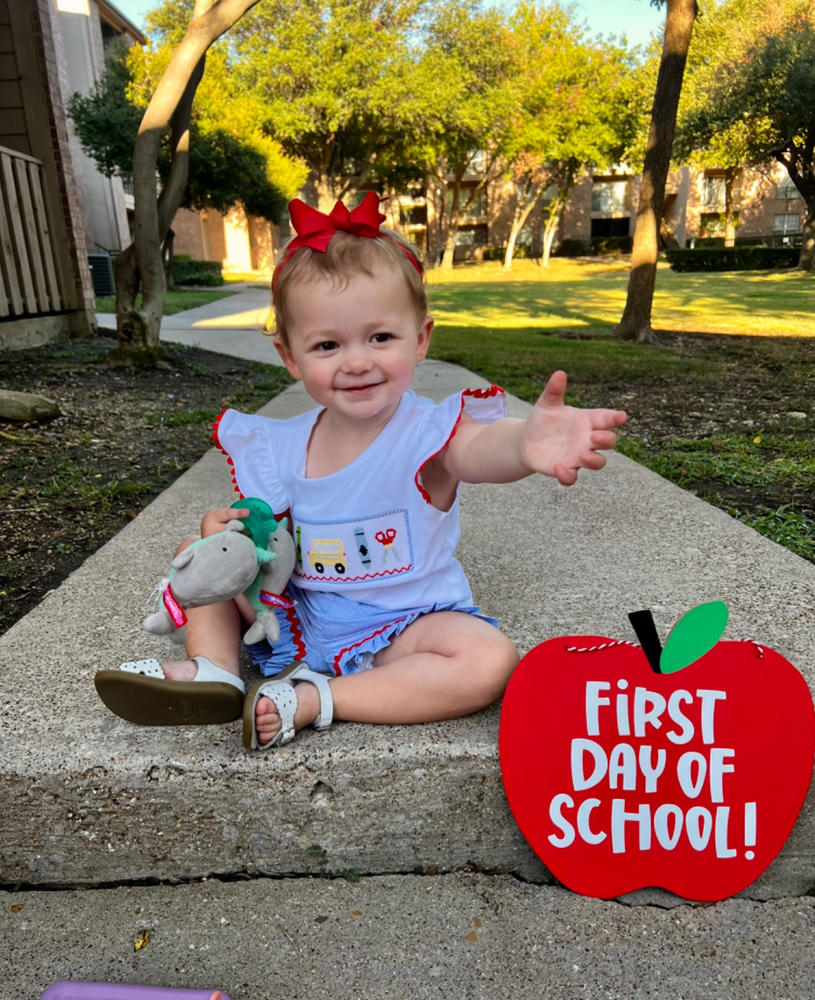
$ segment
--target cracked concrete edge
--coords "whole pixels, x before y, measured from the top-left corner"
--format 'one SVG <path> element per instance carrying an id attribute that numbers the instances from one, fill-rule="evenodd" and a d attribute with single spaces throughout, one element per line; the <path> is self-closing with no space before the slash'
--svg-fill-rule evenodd
<path id="1" fill-rule="evenodd" d="M 95 669 L 156 651 L 156 640 L 141 632 L 133 594 L 147 595 L 163 573 L 169 553 L 180 538 L 194 530 L 201 512 L 231 494 L 222 458 L 212 450 L 0 641 L 0 722 L 4 731 L 4 788 L 8 802 L 25 802 L 25 810 L 8 810 L 10 823 L 2 833 L 5 880 L 59 880 L 58 870 L 32 866 L 32 857 L 48 858 L 53 831 L 71 829 L 66 815 L 93 817 L 116 834 L 113 851 L 88 839 L 64 873 L 75 868 L 91 843 L 91 870 L 104 860 L 99 851 L 125 856 L 140 820 L 152 821 L 138 799 L 157 807 L 148 776 L 159 774 L 163 825 L 172 831 L 223 786 L 277 784 L 293 772 L 340 785 L 343 771 L 380 761 L 392 799 L 412 804 L 412 821 L 425 839 L 409 831 L 419 863 L 426 856 L 448 868 L 473 860 L 460 839 L 452 857 L 438 858 L 446 824 L 417 793 L 416 772 L 442 776 L 453 788 L 472 767 L 485 779 L 493 807 L 483 814 L 477 797 L 454 799 L 480 823 L 469 838 L 484 849 L 475 859 L 485 866 L 523 870 L 530 853 L 516 834 L 501 797 L 496 748 L 497 712 L 420 728 L 336 726 L 324 740 L 297 739 L 284 753 L 264 756 L 242 754 L 234 727 L 156 732 L 127 726 L 107 713 L 96 699 L 91 682 Z M 813 684 L 815 653 L 812 619 L 815 567 L 618 454 L 603 472 L 566 491 L 547 481 L 464 488 L 461 556 L 484 610 L 497 615 L 522 652 L 553 634 L 622 634 L 627 609 L 651 606 L 663 635 L 683 611 L 705 599 L 724 598 L 730 606 L 732 635 L 759 638 L 785 654 Z M 796 896 L 815 883 L 811 833 L 815 822 L 811 794 L 783 854 L 763 877 L 762 893 Z M 438 398 L 465 385 L 484 384 L 462 370 L 434 362 L 420 367 L 419 390 Z M 312 405 L 300 387 L 292 387 L 263 409 L 271 416 L 286 416 Z M 213 846 L 212 855 L 230 854 L 230 865 L 241 868 L 240 838 L 227 830 Z M 366 815 L 364 795 L 347 808 L 360 817 L 359 839 L 375 839 L 375 816 Z M 292 855 L 303 854 L 320 819 L 310 818 L 290 844 Z M 118 802 L 119 826 L 100 808 L 105 801 Z M 210 858 L 198 857 L 199 872 L 216 869 Z M 514 831 L 497 836 L 490 825 L 494 820 Z M 509 399 L 512 412 L 525 413 L 528 405 Z M 262 852 L 275 849 L 271 832 Z"/>
<path id="2" fill-rule="evenodd" d="M 529 885 L 506 876 L 460 873 L 432 877 L 387 875 L 358 879 L 296 878 L 225 883 L 215 878 L 185 885 L 87 891 L 0 893 L 0 977 L 7 1000 L 35 1000 L 49 984 L 61 979 L 140 984 L 169 988 L 225 989 L 233 1000 L 349 996 L 402 1000 L 407 990 L 419 1000 L 455 997 L 486 998 L 502 993 L 523 1000 L 552 996 L 590 1000 L 637 1000 L 658 996 L 676 996 L 688 1000 L 765 1000 L 809 1000 L 815 996 L 811 967 L 812 930 L 815 925 L 815 900 L 796 898 L 762 904 L 736 899 L 709 906 L 630 906 L 578 896 L 560 888 Z"/>

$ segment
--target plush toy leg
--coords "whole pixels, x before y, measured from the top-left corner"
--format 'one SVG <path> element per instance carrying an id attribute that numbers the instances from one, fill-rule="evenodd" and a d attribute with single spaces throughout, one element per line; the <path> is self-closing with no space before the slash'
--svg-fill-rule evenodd
<path id="1" fill-rule="evenodd" d="M 176 627 L 165 608 L 162 606 L 158 610 L 147 617 L 143 623 L 142 628 L 150 633 L 160 635 L 165 635 L 173 633 Z"/>
<path id="2" fill-rule="evenodd" d="M 244 635 L 244 643 L 251 644 L 261 641 L 265 638 L 272 645 L 277 642 L 280 636 L 280 628 L 277 616 L 273 611 L 259 611 L 256 622 L 251 625 Z"/>

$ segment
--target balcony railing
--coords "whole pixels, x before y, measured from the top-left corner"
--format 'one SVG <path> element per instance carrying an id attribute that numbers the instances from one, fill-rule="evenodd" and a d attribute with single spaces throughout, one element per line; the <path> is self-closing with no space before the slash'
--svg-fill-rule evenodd
<path id="1" fill-rule="evenodd" d="M 43 170 L 41 160 L 0 146 L 0 318 L 36 315 L 60 311 L 62 306 L 43 191 Z"/>

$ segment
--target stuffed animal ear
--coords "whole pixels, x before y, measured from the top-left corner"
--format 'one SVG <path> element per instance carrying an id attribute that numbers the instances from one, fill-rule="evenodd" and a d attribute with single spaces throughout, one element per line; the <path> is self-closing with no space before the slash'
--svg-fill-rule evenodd
<path id="1" fill-rule="evenodd" d="M 244 531 L 246 525 L 243 520 L 235 519 L 231 519 L 227 524 L 225 530 L 230 531 Z"/>
<path id="2" fill-rule="evenodd" d="M 194 551 L 192 545 L 175 556 L 171 563 L 172 567 L 177 570 L 182 568 L 188 564 L 194 557 Z"/>

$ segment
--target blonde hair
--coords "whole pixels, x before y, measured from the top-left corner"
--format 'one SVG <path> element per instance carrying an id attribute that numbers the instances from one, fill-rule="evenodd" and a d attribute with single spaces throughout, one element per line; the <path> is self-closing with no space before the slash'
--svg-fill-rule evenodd
<path id="1" fill-rule="evenodd" d="M 375 278 L 384 268 L 404 275 L 411 300 L 421 320 L 427 313 L 427 297 L 416 248 L 406 242 L 396 233 L 383 228 L 379 238 L 362 237 L 340 230 L 334 234 L 324 253 L 303 246 L 277 264 L 272 283 L 272 297 L 275 319 L 274 336 L 288 346 L 287 312 L 289 291 L 292 286 L 327 279 L 339 290 L 345 287 L 353 276 L 363 274 Z"/>

